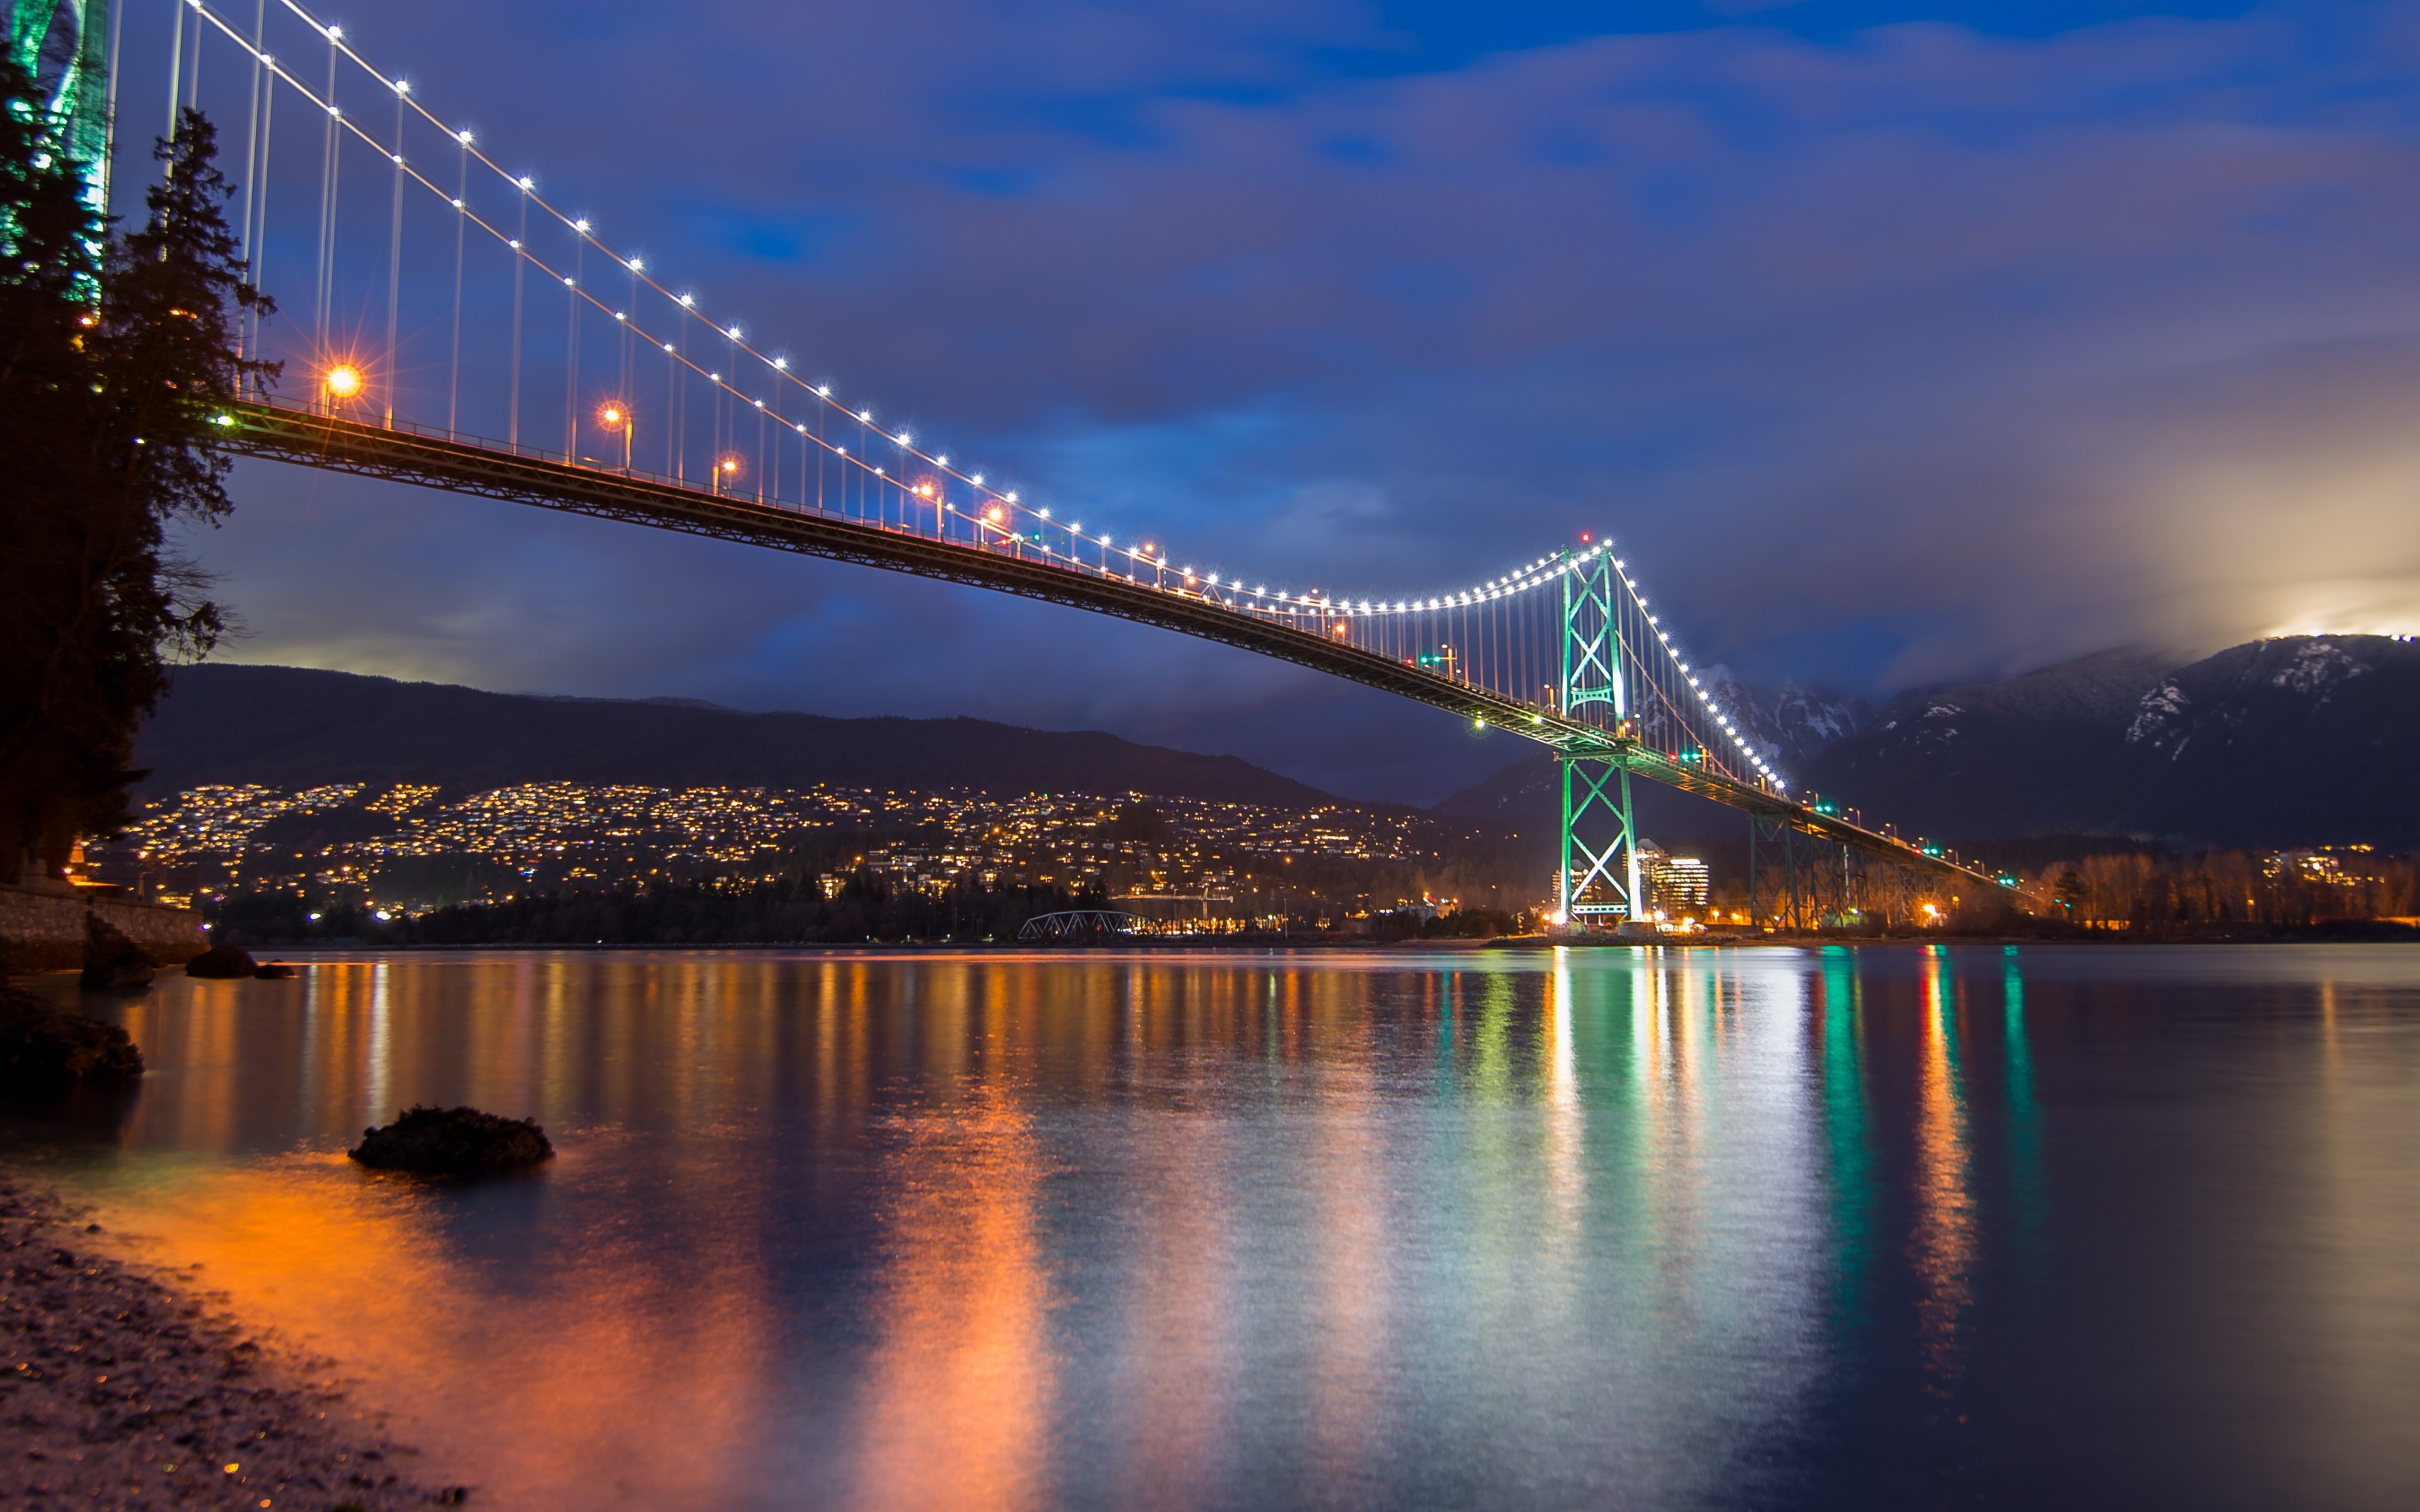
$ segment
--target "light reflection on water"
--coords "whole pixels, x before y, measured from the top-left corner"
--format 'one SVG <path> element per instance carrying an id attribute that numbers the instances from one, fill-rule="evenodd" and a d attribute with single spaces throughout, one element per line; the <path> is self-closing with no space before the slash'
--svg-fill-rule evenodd
<path id="1" fill-rule="evenodd" d="M 2257 951 L 1949 949 L 1244 955 L 422 954 L 317 963 L 297 983 L 171 981 L 121 1011 L 155 1070 L 113 1124 L 33 1124 L 49 1173 L 261 1322 L 338 1357 L 449 1478 L 506 1507 L 1934 1504 L 1950 1501 L 2393 1506 L 2420 1500 L 2420 952 L 2337 948 Z M 411 1101 L 460 1102 L 543 1119 L 564 1153 L 535 1178 L 458 1188 L 365 1175 L 339 1153 L 362 1127 Z"/>

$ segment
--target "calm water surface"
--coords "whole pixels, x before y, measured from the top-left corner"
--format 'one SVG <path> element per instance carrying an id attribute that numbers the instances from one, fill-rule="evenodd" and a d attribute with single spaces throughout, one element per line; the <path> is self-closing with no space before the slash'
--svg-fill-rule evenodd
<path id="1" fill-rule="evenodd" d="M 318 961 L 295 983 L 172 980 L 121 1012 L 155 1069 L 116 1116 L 17 1123 L 12 1147 L 163 1261 L 191 1263 L 245 1316 L 340 1359 L 442 1477 L 501 1508 L 2139 1505 L 2411 1508 L 2420 1489 L 2420 950 L 2398 948 L 1991 949 L 1229 955 L 420 954 Z M 539 1176 L 464 1188 L 363 1173 L 340 1154 L 364 1125 L 421 1100 L 537 1116 L 563 1151 Z"/>

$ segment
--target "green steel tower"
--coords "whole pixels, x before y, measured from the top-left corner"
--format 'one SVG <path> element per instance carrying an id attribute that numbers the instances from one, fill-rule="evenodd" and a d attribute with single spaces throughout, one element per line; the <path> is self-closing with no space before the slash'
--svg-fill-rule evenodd
<path id="1" fill-rule="evenodd" d="M 100 211 L 107 209 L 109 115 L 107 69 L 108 12 L 106 0 L 0 0 L 7 18 L 8 55 L 37 82 L 68 160 L 82 165 L 87 200 Z"/>
<path id="2" fill-rule="evenodd" d="M 1567 749 L 1558 754 L 1561 798 L 1561 831 L 1557 905 L 1566 927 L 1578 928 L 1596 922 L 1638 918 L 1639 877 L 1634 841 L 1629 769 L 1619 754 L 1577 753 Z M 1609 705 L 1617 730 L 1631 718 L 1616 611 L 1615 568 L 1610 551 L 1598 551 L 1561 575 L 1563 631 L 1560 673 L 1560 712 L 1575 718 L 1589 705 Z"/>

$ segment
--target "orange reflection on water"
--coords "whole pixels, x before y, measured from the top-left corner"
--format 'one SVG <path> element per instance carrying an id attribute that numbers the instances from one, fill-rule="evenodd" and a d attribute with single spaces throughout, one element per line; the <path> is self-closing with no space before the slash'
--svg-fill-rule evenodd
<path id="1" fill-rule="evenodd" d="M 358 1399 L 393 1413 L 396 1434 L 427 1451 L 431 1473 L 475 1462 L 480 1498 L 493 1505 L 540 1504 L 556 1487 L 597 1480 L 604 1464 L 636 1503 L 659 1506 L 705 1505 L 735 1450 L 758 1437 L 754 1383 L 768 1366 L 768 1307 L 752 1286 L 763 1268 L 713 1257 L 676 1270 L 632 1254 L 594 1253 L 534 1295 L 463 1258 L 431 1218 L 424 1189 L 404 1179 L 363 1179 L 338 1157 L 309 1156 L 261 1165 L 191 1171 L 112 1193 L 112 1225 L 141 1257 L 200 1269 L 195 1281 L 245 1321 L 311 1354 L 336 1354 Z M 466 1415 L 455 1395 L 473 1390 L 486 1410 Z M 659 1431 L 666 1420 L 685 1425 L 679 1436 Z M 507 1354 L 493 1347 L 500 1335 L 517 1342 Z M 650 1446 L 644 1459 L 628 1455 L 635 1443 Z"/>
<path id="2" fill-rule="evenodd" d="M 1046 1334 L 1048 1291 L 1034 1211 L 1043 1172 L 1025 1116 L 998 1089 L 979 1088 L 948 1119 L 917 1120 L 897 1160 L 902 1190 L 885 1220 L 886 1287 L 876 1309 L 877 1336 L 863 1386 L 856 1473 L 857 1505 L 899 1508 L 1028 1507 L 1045 1504 L 1054 1378 Z"/>
<path id="3" fill-rule="evenodd" d="M 1919 1336 L 1929 1370 L 1939 1379 L 1953 1379 L 1961 1371 L 1957 1334 L 1962 1316 L 1973 1301 L 1971 1272 L 1976 1257 L 1977 1217 L 1970 1178 L 1967 1116 L 1951 1042 L 1955 1007 L 1947 956 L 1935 945 L 1924 974 L 1923 1045 L 1916 1121 L 1916 1219 L 1910 1250 L 1918 1286 L 1916 1306 Z"/>

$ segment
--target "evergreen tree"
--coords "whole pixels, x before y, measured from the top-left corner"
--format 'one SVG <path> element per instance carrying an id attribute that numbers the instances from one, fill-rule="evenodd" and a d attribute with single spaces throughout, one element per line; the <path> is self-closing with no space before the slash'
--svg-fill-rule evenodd
<path id="1" fill-rule="evenodd" d="M 212 522 L 227 514 L 226 456 L 213 444 L 217 409 L 274 371 L 239 357 L 235 315 L 256 301 L 222 209 L 229 190 L 215 165 L 215 133 L 205 116 L 185 111 L 176 138 L 155 151 L 166 173 L 148 193 L 144 228 L 116 239 L 81 197 L 81 178 L 24 75 L 0 72 L 0 455 L 8 458 L 8 486 L 0 490 L 0 878 L 29 860 L 54 872 L 80 834 L 113 834 L 125 824 L 135 733 L 166 688 L 171 662 L 207 653 L 224 626 L 219 609 L 199 595 L 201 574 L 169 549 L 167 529 L 177 518 Z"/>

